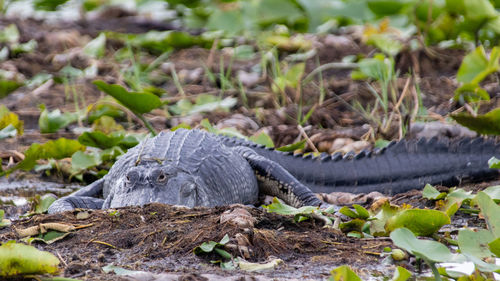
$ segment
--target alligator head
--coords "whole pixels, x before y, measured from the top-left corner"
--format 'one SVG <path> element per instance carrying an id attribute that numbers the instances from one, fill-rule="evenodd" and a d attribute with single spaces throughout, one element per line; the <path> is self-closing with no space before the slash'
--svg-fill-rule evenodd
<path id="1" fill-rule="evenodd" d="M 140 165 L 131 167 L 120 176 L 113 185 L 114 187 L 110 192 L 104 203 L 104 208 L 111 208 L 136 205 L 143 205 L 149 203 L 156 202 L 174 205 L 180 205 L 188 207 L 203 205 L 202 195 L 200 191 L 200 186 L 199 178 L 180 168 L 176 167 L 157 165 Z"/>

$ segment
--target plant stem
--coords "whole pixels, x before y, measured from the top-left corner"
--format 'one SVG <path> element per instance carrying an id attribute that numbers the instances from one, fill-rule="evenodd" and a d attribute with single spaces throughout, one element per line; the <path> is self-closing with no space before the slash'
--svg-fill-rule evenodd
<path id="1" fill-rule="evenodd" d="M 155 130 L 150 122 L 140 114 L 136 113 L 137 112 L 132 111 L 144 124 L 151 133 L 154 136 L 158 135 L 157 134 L 156 130 Z"/>
<path id="2" fill-rule="evenodd" d="M 428 264 L 431 269 L 436 281 L 442 281 L 442 279 L 438 270 L 434 262 L 429 261 L 425 259 L 424 259 L 427 264 Z"/>

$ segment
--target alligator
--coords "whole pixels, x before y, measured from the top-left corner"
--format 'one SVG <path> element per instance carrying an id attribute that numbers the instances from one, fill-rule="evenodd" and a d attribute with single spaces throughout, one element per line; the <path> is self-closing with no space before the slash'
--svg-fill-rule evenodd
<path id="1" fill-rule="evenodd" d="M 228 205 L 233 203 L 254 204 L 259 201 L 259 194 L 275 196 L 292 206 L 328 206 L 316 197 L 315 193 L 341 191 L 356 193 L 376 191 L 388 194 L 401 193 L 413 189 L 423 188 L 427 183 L 451 186 L 455 185 L 465 178 L 484 179 L 498 174 L 498 170 L 490 169 L 487 163 L 491 156 L 500 156 L 500 145 L 490 140 L 481 138 L 454 140 L 423 139 L 394 142 L 382 149 L 342 155 L 338 153 L 331 155 L 324 153 L 318 156 L 282 152 L 242 139 L 217 135 L 201 130 L 178 129 L 174 131 L 162 132 L 155 137 L 146 139 L 120 157 L 104 177 L 68 196 L 56 200 L 49 208 L 49 214 L 79 208 L 103 209 L 145 204 L 154 202 L 191 207 Z"/>

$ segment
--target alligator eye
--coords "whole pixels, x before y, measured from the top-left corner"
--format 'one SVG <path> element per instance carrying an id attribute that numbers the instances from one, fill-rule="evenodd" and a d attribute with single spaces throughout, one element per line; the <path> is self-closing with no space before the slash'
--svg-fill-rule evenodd
<path id="1" fill-rule="evenodd" d="M 130 182 L 130 176 L 128 175 L 126 175 L 126 181 L 129 182 Z"/>
<path id="2" fill-rule="evenodd" d="M 158 176 L 157 180 L 158 182 L 162 182 L 166 181 L 167 178 L 165 174 L 163 173 L 162 173 Z"/>

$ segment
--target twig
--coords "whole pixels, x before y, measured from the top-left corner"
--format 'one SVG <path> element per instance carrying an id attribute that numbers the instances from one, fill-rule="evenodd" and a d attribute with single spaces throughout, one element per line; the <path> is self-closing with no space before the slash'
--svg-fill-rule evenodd
<path id="1" fill-rule="evenodd" d="M 121 250 L 120 249 L 113 245 L 109 244 L 109 243 L 97 240 L 94 240 L 89 242 L 100 244 L 105 245 L 109 247 L 113 248 L 117 250 Z"/>
<path id="2" fill-rule="evenodd" d="M 56 251 L 57 254 L 60 260 L 64 263 L 65 267 L 69 266 L 68 265 L 64 259 L 62 257 L 59 252 L 60 251 Z"/>
<path id="3" fill-rule="evenodd" d="M 315 146 L 314 144 L 307 135 L 303 127 L 299 124 L 298 123 L 297 127 L 309 146 L 310 146 L 315 153 L 319 153 L 319 151 Z"/>

